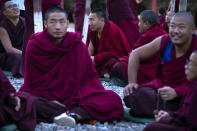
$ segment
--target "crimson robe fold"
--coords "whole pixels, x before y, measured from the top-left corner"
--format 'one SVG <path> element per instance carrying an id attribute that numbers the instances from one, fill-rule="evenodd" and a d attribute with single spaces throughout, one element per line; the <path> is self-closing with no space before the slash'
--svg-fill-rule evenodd
<path id="1" fill-rule="evenodd" d="M 138 25 L 138 21 L 135 16 L 132 10 L 131 11 L 130 2 L 129 0 L 106 0 L 106 12 L 108 19 L 112 21 L 123 31 L 129 42 L 130 46 L 131 46 L 136 42 L 140 35 L 139 32 Z M 133 7 L 132 5 L 132 9 L 134 9 Z M 132 1 L 131 4 L 133 4 Z"/>
<path id="2" fill-rule="evenodd" d="M 155 55 L 149 59 L 140 63 L 140 64 L 137 76 L 137 83 L 140 84 L 149 82 L 153 80 L 156 76 L 157 69 L 159 64 L 159 54 L 157 54 Z M 159 24 L 154 24 L 156 25 L 153 25 L 142 34 L 135 44 L 134 44 L 132 49 L 135 49 L 149 43 L 150 42 L 156 38 L 162 35 L 166 34 L 165 30 L 162 29 Z"/>
<path id="3" fill-rule="evenodd" d="M 166 62 L 165 62 L 161 60 L 159 67 L 160 71 L 158 74 L 158 77 L 156 78 L 151 82 L 144 84 L 144 86 L 146 86 L 156 88 L 161 88 L 164 86 L 169 86 L 175 89 L 175 90 L 180 97 L 184 97 L 185 96 L 188 89 L 189 89 L 189 85 L 190 83 L 186 78 L 186 76 L 184 70 L 185 70 L 184 67 L 192 52 L 196 50 L 197 48 L 197 43 L 196 45 L 197 40 L 197 36 L 195 35 L 193 35 L 192 41 L 190 49 L 187 50 L 184 55 L 178 58 L 175 57 L 175 51 L 174 46 L 172 47 L 171 52 L 172 52 L 171 55 L 172 59 L 170 61 Z M 168 35 L 164 35 L 162 38 L 160 46 L 160 56 L 162 55 L 164 50 L 166 46 L 170 40 L 170 38 Z"/>
<path id="4" fill-rule="evenodd" d="M 24 63 L 25 65 L 25 56 L 26 48 L 28 40 L 32 33 L 33 35 L 34 31 L 34 22 L 33 13 L 34 15 L 33 6 L 33 0 L 26 0 L 24 1 L 25 9 L 25 31 L 23 39 L 22 56 L 22 65 L 21 70 L 22 68 L 22 72 L 23 74 L 25 69 Z M 47 10 L 48 9 L 56 5 L 60 5 L 61 1 L 62 0 L 41 0 L 42 4 L 42 13 L 43 19 L 44 21 L 44 17 L 45 13 Z"/>
<path id="5" fill-rule="evenodd" d="M 75 30 L 77 32 L 82 33 L 83 29 L 84 18 L 85 12 L 85 7 L 86 1 L 84 0 L 75 0 L 74 5 L 75 6 L 74 11 L 73 18 L 74 16 Z"/>
<path id="6" fill-rule="evenodd" d="M 0 69 L 0 71 L 0 110 L 0 127 L 9 124 L 13 124 L 13 123 L 17 124 L 18 128 L 21 130 L 34 130 L 36 125 L 36 118 L 35 105 L 33 100 L 31 96 L 28 94 L 24 92 L 16 92 L 12 85 L 11 84 L 8 79 Z M 18 110 L 20 111 L 15 111 L 15 109 L 13 107 L 9 106 L 7 99 L 10 95 L 12 93 L 16 96 L 18 96 L 21 100 L 21 108 Z"/>
<path id="7" fill-rule="evenodd" d="M 121 119 L 123 118 L 123 106 L 120 97 L 115 93 L 113 91 L 105 90 L 100 81 L 97 73 L 95 69 L 86 47 L 81 40 L 82 36 L 76 33 L 67 32 L 65 37 L 58 46 L 53 41 L 52 37 L 48 34 L 46 28 L 43 32 L 37 33 L 31 36 L 27 46 L 26 59 L 25 69 L 24 84 L 20 89 L 20 91 L 25 91 L 31 94 L 43 97 L 50 101 L 55 100 L 65 105 L 70 109 L 79 106 L 83 107 L 93 118 L 102 121 Z"/>
<path id="8" fill-rule="evenodd" d="M 193 34 L 192 41 L 190 48 L 181 56 L 177 58 L 175 56 L 175 49 L 172 42 L 171 42 L 170 38 L 167 33 L 166 35 L 163 35 L 161 39 L 159 55 L 160 57 L 157 75 L 155 79 L 154 79 L 150 82 L 143 84 L 140 85 L 139 89 L 133 91 L 133 93 L 128 96 L 127 95 L 124 99 L 125 105 L 130 108 L 131 108 L 130 113 L 133 115 L 144 117 L 152 117 L 154 116 L 153 111 L 159 108 L 159 110 L 176 111 L 179 107 L 181 100 L 185 97 L 186 93 L 190 87 L 190 83 L 191 82 L 186 79 L 185 71 L 184 67 L 192 52 L 196 50 L 197 50 L 197 36 Z M 164 86 L 168 86 L 172 88 L 176 91 L 178 97 L 175 98 L 171 100 L 165 101 L 164 100 L 159 98 L 158 96 L 157 89 L 164 87 Z M 172 57 L 169 61 L 164 61 L 163 56 L 163 54 L 166 54 Z M 167 46 L 170 44 L 172 46 Z M 165 50 L 168 49 L 167 51 Z"/>
<path id="9" fill-rule="evenodd" d="M 105 25 L 102 32 L 101 37 L 102 38 L 98 39 L 98 32 L 94 31 L 90 31 L 87 39 L 90 40 L 91 40 L 92 43 L 94 47 L 94 60 L 96 68 L 99 73 L 100 77 L 101 76 L 106 73 L 109 73 L 114 63 L 118 61 L 119 58 L 124 56 L 128 56 L 131 50 L 130 46 L 124 34 L 120 29 L 119 27 L 118 27 L 112 22 L 108 20 L 105 24 Z M 89 41 L 87 42 L 87 46 L 89 45 Z"/>
<path id="10" fill-rule="evenodd" d="M 155 122 L 150 124 L 146 127 L 144 131 L 151 131 L 163 129 L 163 130 L 172 129 L 179 131 L 179 130 L 184 131 L 192 131 L 197 130 L 197 119 L 196 121 L 197 115 L 196 111 L 197 107 L 197 80 L 195 81 L 194 81 L 187 93 L 186 97 L 185 97 L 183 102 L 178 111 L 176 112 L 170 113 L 170 115 L 165 117 L 161 118 L 160 122 L 158 123 Z"/>

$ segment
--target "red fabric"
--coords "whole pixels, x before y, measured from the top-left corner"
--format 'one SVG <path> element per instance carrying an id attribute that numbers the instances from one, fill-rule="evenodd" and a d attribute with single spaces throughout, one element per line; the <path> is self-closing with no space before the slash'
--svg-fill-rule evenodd
<path id="1" fill-rule="evenodd" d="M 88 39 L 91 39 L 93 45 L 95 49 L 94 61 L 99 74 L 103 75 L 102 74 L 107 72 L 111 69 L 107 69 L 108 67 L 111 68 L 112 66 L 119 58 L 124 56 L 128 56 L 131 50 L 130 46 L 125 36 L 121 30 L 112 22 L 108 20 L 105 25 L 100 39 L 99 41 L 98 37 L 98 33 L 96 32 L 91 31 Z M 101 68 L 101 67 L 103 68 L 99 71 L 98 69 Z M 109 62 L 107 65 L 105 64 L 108 62 Z M 88 41 L 87 46 L 89 43 Z"/>
<path id="2" fill-rule="evenodd" d="M 135 19 L 139 19 L 137 18 L 138 14 L 138 5 L 136 1 L 137 0 L 129 0 L 130 2 L 130 6 L 131 10 L 133 13 L 135 17 Z"/>
<path id="3" fill-rule="evenodd" d="M 73 17 L 74 16 L 75 27 L 75 31 L 81 33 L 82 33 L 84 20 L 85 8 L 85 4 L 86 4 L 85 0 L 75 0 L 75 4 L 74 2 L 75 6 L 74 11 Z"/>
<path id="4" fill-rule="evenodd" d="M 159 23 L 161 24 L 165 23 L 165 19 L 166 15 L 161 15 L 157 18 L 159 18 Z"/>
<path id="5" fill-rule="evenodd" d="M 19 92 L 17 93 L 7 78 L 3 73 L 0 69 L 0 71 L 0 110 L 0 127 L 8 124 L 15 123 L 16 123 L 19 129 L 22 130 L 34 130 L 34 129 L 36 125 L 36 118 L 35 105 L 34 105 L 32 97 L 28 94 L 23 92 Z M 12 93 L 16 94 L 14 95 L 20 97 L 21 101 L 21 107 L 19 111 L 14 111 L 16 110 L 12 108 L 14 107 L 10 107 L 7 102 L 7 97 Z"/>
<path id="6" fill-rule="evenodd" d="M 75 33 L 71 33 L 67 32 L 65 38 L 59 45 L 55 45 L 52 38 L 48 35 L 47 30 L 43 32 L 32 35 L 28 43 L 27 48 L 25 69 L 24 84 L 19 90 L 28 92 L 33 95 L 37 95 L 45 98 L 49 100 L 56 100 L 66 105 L 70 109 L 71 109 L 77 106 L 81 106 L 94 118 L 98 120 L 103 121 L 123 118 L 123 108 L 120 97 L 112 91 L 108 91 L 104 89 L 99 79 L 86 47 L 81 41 L 82 36 Z"/>
<path id="7" fill-rule="evenodd" d="M 186 62 L 191 54 L 191 53 L 197 49 L 197 43 L 196 45 L 197 40 L 197 36 L 193 34 L 193 38 L 191 48 L 187 51 L 186 51 L 184 55 L 178 58 L 175 57 L 175 50 L 173 46 L 172 51 L 172 60 L 171 60 L 167 62 L 163 62 L 161 59 L 161 64 L 159 69 L 161 72 L 161 73 L 156 80 L 155 78 L 152 82 L 148 83 L 146 83 L 145 86 L 149 86 L 155 88 L 161 88 L 164 86 L 169 86 L 175 89 L 179 96 L 183 97 L 186 93 L 189 88 L 189 85 L 190 83 L 186 78 L 184 66 L 185 66 Z M 162 38 L 161 44 L 160 47 L 160 53 L 162 54 L 166 44 L 168 43 L 170 39 L 168 35 L 164 35 Z"/>
<path id="8" fill-rule="evenodd" d="M 131 9 L 130 5 L 130 1 L 128 0 L 106 0 L 106 9 L 107 15 L 109 19 L 110 20 L 114 22 L 124 33 L 128 40 L 131 47 L 134 44 L 140 36 L 138 26 L 138 21 L 133 13 L 132 9 L 135 9 L 133 8 Z"/>
<path id="9" fill-rule="evenodd" d="M 3 14 L 2 10 L 0 10 L 0 23 L 5 17 Z M 6 0 L 0 0 L 0 7 L 1 9 L 3 5 Z"/>
<path id="10" fill-rule="evenodd" d="M 148 126 L 144 129 L 148 131 L 151 130 L 160 130 L 160 126 L 162 123 L 163 129 L 167 129 L 168 126 L 173 126 L 175 130 L 176 128 L 177 130 L 178 131 L 193 131 L 197 130 L 197 119 L 196 121 L 197 115 L 196 111 L 197 105 L 197 81 L 194 81 L 187 93 L 187 94 L 182 103 L 178 111 L 176 112 L 170 113 L 170 115 L 162 118 L 158 124 L 158 122 L 154 122 L 154 123 L 148 125 Z"/>
<path id="11" fill-rule="evenodd" d="M 157 69 L 159 64 L 159 54 L 156 54 L 156 55 L 149 59 L 140 63 L 140 64 L 137 76 L 137 82 L 140 84 L 152 81 L 156 76 Z M 146 44 L 147 44 L 156 38 L 164 34 L 166 34 L 166 32 L 161 28 L 159 24 L 155 24 L 144 32 L 135 44 L 134 43 L 133 49 L 135 49 Z"/>
<path id="12" fill-rule="evenodd" d="M 169 30 L 168 26 L 166 22 L 165 21 L 162 25 L 161 23 L 161 28 L 163 28 L 168 34 Z"/>

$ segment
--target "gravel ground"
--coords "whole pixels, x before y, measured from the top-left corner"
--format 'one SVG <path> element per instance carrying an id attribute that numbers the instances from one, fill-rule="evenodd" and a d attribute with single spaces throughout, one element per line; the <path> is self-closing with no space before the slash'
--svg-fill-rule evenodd
<path id="1" fill-rule="evenodd" d="M 96 124 L 95 125 L 83 124 L 84 125 L 78 124 L 74 127 L 76 128 L 72 128 L 64 126 L 59 126 L 54 123 L 53 124 L 41 123 L 37 125 L 35 131 L 67 131 L 65 130 L 74 131 L 142 131 L 146 124 L 141 124 L 130 122 L 125 121 L 121 121 L 119 122 L 115 121 L 111 123 L 106 122 L 104 123 L 96 122 Z M 126 84 L 124 83 L 118 79 L 114 79 L 108 80 L 110 79 L 101 79 L 101 81 L 106 90 L 112 90 L 118 94 L 122 99 L 123 97 L 123 89 L 122 87 Z M 22 84 L 24 80 L 23 78 L 17 79 L 12 77 L 10 72 L 5 72 L 4 70 L 4 72 L 8 77 L 14 87 L 15 87 L 17 91 Z"/>

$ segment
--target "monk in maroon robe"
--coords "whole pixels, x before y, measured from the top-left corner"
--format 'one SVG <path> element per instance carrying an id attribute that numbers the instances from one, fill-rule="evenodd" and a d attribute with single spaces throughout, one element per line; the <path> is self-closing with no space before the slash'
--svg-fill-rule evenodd
<path id="1" fill-rule="evenodd" d="M 184 66 L 187 60 L 192 52 L 197 49 L 197 43 L 196 45 L 197 36 L 193 35 L 194 25 L 194 21 L 193 16 L 189 13 L 176 13 L 173 17 L 170 23 L 169 35 L 165 35 L 157 38 L 148 44 L 134 50 L 131 54 L 129 58 L 128 72 L 129 84 L 125 87 L 124 92 L 125 97 L 124 100 L 127 107 L 131 108 L 130 113 L 133 115 L 144 117 L 153 117 L 153 110 L 158 109 L 164 109 L 173 111 L 178 109 L 180 101 L 185 95 L 190 86 L 189 87 L 190 82 L 186 78 L 184 71 Z M 140 87 L 137 83 L 137 69 L 140 62 L 156 54 L 159 53 L 160 57 L 160 63 L 158 71 L 158 76 L 154 80 L 149 83 L 141 84 Z M 177 26 L 181 24 L 183 26 Z"/>
<path id="2" fill-rule="evenodd" d="M 17 3 L 15 3 L 11 1 L 8 1 L 3 4 L 3 13 L 5 16 L 4 21 L 3 19 L 0 25 L 0 66 L 2 69 L 11 71 L 14 77 L 20 77 L 22 76 L 20 70 L 21 61 L 22 53 L 23 36 L 24 32 L 24 20 L 18 15 L 20 15 L 20 11 L 16 4 Z"/>
<path id="3" fill-rule="evenodd" d="M 108 19 L 112 21 L 123 31 L 127 38 L 129 42 L 130 46 L 131 46 L 136 42 L 140 35 L 138 30 L 138 26 L 137 24 L 138 22 L 130 7 L 130 5 L 129 0 L 106 0 L 106 7 L 107 15 Z"/>
<path id="4" fill-rule="evenodd" d="M 45 22 L 46 29 L 42 32 L 32 35 L 29 41 L 27 46 L 26 59 L 25 69 L 24 84 L 19 90 L 28 92 L 33 95 L 39 96 L 51 101 L 58 103 L 64 107 L 71 113 L 75 113 L 77 117 L 76 119 L 95 119 L 100 121 L 104 121 L 119 120 L 123 118 L 123 108 L 120 97 L 112 91 L 105 90 L 100 81 L 96 71 L 93 65 L 86 47 L 81 41 L 82 37 L 81 35 L 74 33 L 66 32 L 68 25 L 67 15 L 65 11 L 59 7 L 55 7 L 48 10 Z M 54 121 L 61 124 L 68 120 L 66 116 L 63 116 L 64 119 L 57 117 Z M 44 106 L 42 112 L 48 112 Z M 72 126 L 76 123 L 72 121 Z M 46 105 L 39 104 L 41 107 Z"/>
<path id="5" fill-rule="evenodd" d="M 1 9 L 0 11 L 0 23 L 4 18 L 4 16 Z M 0 7 L 2 10 L 2 6 L 6 0 L 0 0 Z"/>
<path id="6" fill-rule="evenodd" d="M 152 123 L 147 126 L 144 130 L 145 131 L 157 131 L 155 130 L 162 131 L 178 131 L 182 130 L 187 131 L 192 131 L 197 130 L 197 119 L 196 121 L 197 115 L 196 111 L 197 107 L 196 103 L 197 101 L 197 58 L 197 53 L 195 50 L 195 52 L 191 54 L 189 61 L 185 67 L 185 72 L 188 80 L 191 80 L 193 84 L 192 84 L 190 89 L 188 91 L 186 96 L 183 101 L 181 106 L 177 112 L 169 113 L 164 111 L 160 111 L 159 113 L 155 115 L 156 119 L 157 122 Z"/>
<path id="7" fill-rule="evenodd" d="M 169 32 L 169 27 L 170 21 L 175 13 L 172 11 L 168 11 L 165 17 L 165 21 L 162 25 L 161 23 L 161 26 L 166 32 Z"/>
<path id="8" fill-rule="evenodd" d="M 23 50 L 22 53 L 22 63 L 21 68 L 23 74 L 24 72 L 25 56 L 26 47 L 28 40 L 30 36 L 30 35 L 34 33 L 34 26 L 33 13 L 34 15 L 33 6 L 33 0 L 26 0 L 24 1 L 25 9 L 25 31 L 24 35 L 23 42 L 24 43 L 22 49 Z M 48 9 L 53 6 L 60 5 L 61 1 L 62 0 L 41 0 L 42 4 L 42 15 L 43 17 L 45 13 L 47 9 Z M 44 18 L 43 19 L 44 21 Z"/>
<path id="9" fill-rule="evenodd" d="M 139 19 L 139 31 L 141 34 L 140 38 L 137 41 L 133 46 L 132 48 L 133 50 L 142 46 L 150 42 L 156 38 L 166 33 L 160 26 L 158 23 L 158 17 L 154 11 L 150 10 L 146 10 L 142 12 L 141 13 Z M 144 83 L 151 81 L 156 77 L 156 73 L 159 61 L 159 57 L 157 53 L 156 55 L 155 55 L 149 59 L 141 63 L 140 64 L 139 70 L 137 76 L 137 81 L 139 84 Z M 128 69 L 128 56 L 123 56 L 125 57 L 120 58 L 118 62 L 114 64 L 114 65 L 112 68 L 113 76 L 115 76 L 126 82 L 128 82 L 128 73 L 127 75 Z"/>
<path id="10" fill-rule="evenodd" d="M 156 38 L 164 34 L 166 34 L 165 30 L 161 28 L 159 24 L 156 22 L 158 22 L 158 18 L 155 12 L 154 12 L 150 10 L 146 10 L 142 12 L 141 12 L 139 20 L 139 24 L 140 33 L 142 33 L 140 37 L 136 43 L 134 45 L 132 49 L 134 49 L 133 50 L 146 44 L 150 42 Z M 156 72 L 158 67 L 159 59 L 159 54 L 153 55 L 150 59 L 146 60 L 141 63 L 140 62 L 139 70 L 137 76 L 137 81 L 139 84 L 148 82 L 153 80 L 156 76 Z"/>
<path id="11" fill-rule="evenodd" d="M 82 33 L 84 20 L 85 11 L 85 7 L 86 1 L 84 0 L 75 0 L 74 7 L 75 5 L 74 11 L 74 15 L 73 13 L 75 25 L 75 31 L 81 33 Z"/>
<path id="12" fill-rule="evenodd" d="M 106 19 L 105 14 L 102 10 L 98 9 L 92 10 L 89 16 L 89 26 L 91 30 L 89 33 L 89 37 L 87 43 L 87 47 L 88 45 L 89 52 L 97 70 L 100 76 L 102 76 L 105 74 L 110 74 L 110 71 L 115 62 L 117 62 L 120 57 L 126 56 L 130 53 L 131 49 L 129 44 L 123 32 L 112 22 Z"/>
<path id="13" fill-rule="evenodd" d="M 8 124 L 17 124 L 18 128 L 18 129 L 23 130 L 34 130 L 34 129 L 36 125 L 36 118 L 35 105 L 34 105 L 32 97 L 26 93 L 23 92 L 17 93 L 7 78 L 3 73 L 0 69 L 0 71 L 0 113 L 0 127 L 1 127 Z"/>

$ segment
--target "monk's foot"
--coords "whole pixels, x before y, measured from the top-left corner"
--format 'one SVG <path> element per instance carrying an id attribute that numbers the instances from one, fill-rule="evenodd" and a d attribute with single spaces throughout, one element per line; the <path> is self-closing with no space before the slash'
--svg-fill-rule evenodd
<path id="1" fill-rule="evenodd" d="M 54 122 L 58 125 L 65 126 L 74 127 L 76 124 L 76 120 L 72 117 L 66 114 L 67 113 L 63 113 L 58 116 L 54 117 Z"/>

